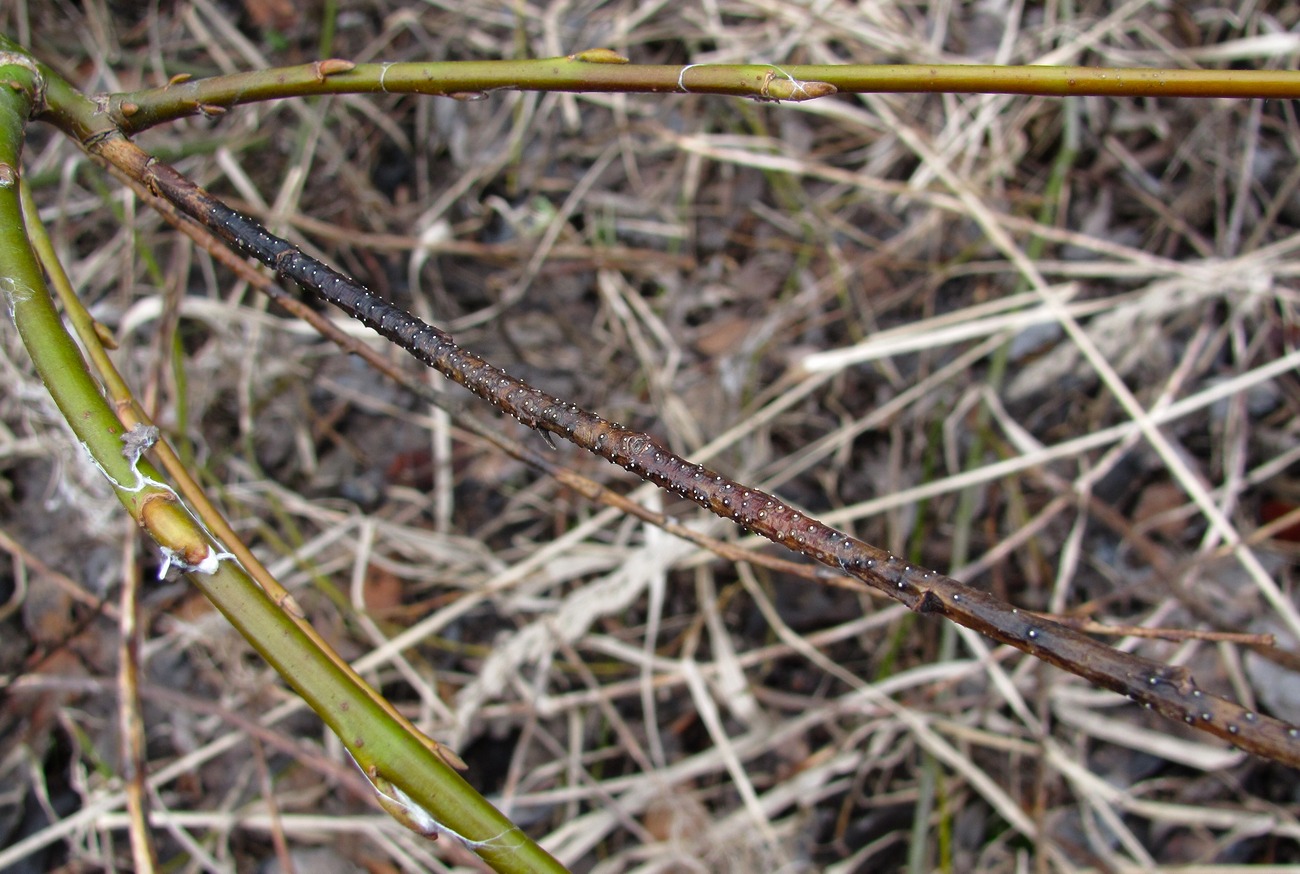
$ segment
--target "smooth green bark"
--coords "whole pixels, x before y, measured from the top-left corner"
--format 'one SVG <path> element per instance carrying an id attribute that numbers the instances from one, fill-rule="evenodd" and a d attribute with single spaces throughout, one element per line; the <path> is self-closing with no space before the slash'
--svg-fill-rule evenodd
<path id="1" fill-rule="evenodd" d="M 110 96 L 106 113 L 124 132 L 133 133 L 164 122 L 198 114 L 217 115 L 237 105 L 296 96 L 349 93 L 408 93 L 480 99 L 497 90 L 710 94 L 749 97 L 761 100 L 801 101 L 841 93 L 991 93 L 1056 96 L 1300 98 L 1300 72 L 1108 68 L 1064 66 L 928 65 L 645 65 L 629 63 L 610 50 L 596 49 L 566 57 L 535 60 L 360 64 L 334 59 L 309 64 L 193 80 L 181 79 L 165 86 Z"/>
<path id="2" fill-rule="evenodd" d="M 390 793 L 379 801 L 400 820 L 429 834 L 448 833 L 463 837 L 469 847 L 499 872 L 565 872 L 564 867 L 531 840 L 474 789 L 424 741 L 396 723 L 375 698 L 309 636 L 308 632 L 217 546 L 148 463 L 123 456 L 122 425 L 64 325 L 47 288 L 42 270 L 28 240 L 20 197 L 21 153 L 25 126 L 43 93 L 50 103 L 45 115 L 60 117 L 83 138 L 98 133 L 90 102 L 7 40 L 0 38 L 0 287 L 21 338 L 49 392 L 83 446 L 109 478 L 124 506 L 227 618 L 336 733 L 378 790 Z M 394 809 L 393 796 L 404 800 L 408 810 Z"/>

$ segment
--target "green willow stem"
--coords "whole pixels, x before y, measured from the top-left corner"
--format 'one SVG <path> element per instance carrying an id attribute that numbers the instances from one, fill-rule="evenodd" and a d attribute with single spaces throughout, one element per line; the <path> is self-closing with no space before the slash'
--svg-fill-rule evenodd
<path id="1" fill-rule="evenodd" d="M 336 58 L 310 64 L 191 80 L 179 76 L 164 86 L 104 97 L 108 117 L 125 133 L 132 134 L 163 122 L 201 114 L 216 116 L 237 105 L 297 96 L 349 93 L 409 93 L 477 99 L 499 89 L 582 92 L 631 92 L 712 94 L 750 97 L 762 100 L 805 100 L 837 93 L 991 93 L 1054 96 L 1300 98 L 1300 73 L 1293 71 L 1244 71 L 1040 66 L 948 65 L 635 65 L 608 49 L 595 49 L 565 57 L 534 60 L 359 64 Z"/>
<path id="2" fill-rule="evenodd" d="M 55 307 L 38 260 L 29 243 L 20 196 L 22 142 L 25 128 L 42 92 L 58 97 L 72 92 L 69 86 L 35 63 L 0 36 L 0 284 L 16 328 L 43 382 L 83 446 L 114 484 L 116 494 L 133 517 L 239 631 L 339 737 L 378 792 L 381 805 L 405 824 L 428 835 L 454 834 L 497 871 L 564 873 L 565 869 L 474 790 L 425 740 L 392 718 L 379 701 L 233 560 L 218 557 L 220 550 L 150 464 L 123 456 L 124 427 L 93 377 Z"/>
<path id="3" fill-rule="evenodd" d="M 66 320 L 71 324 L 121 421 L 127 427 L 153 424 L 108 356 L 95 322 L 76 295 L 55 253 L 24 179 L 20 187 L 28 240 L 63 308 Z M 153 457 L 159 462 L 182 497 L 187 502 L 208 532 L 216 537 L 233 554 L 244 570 L 278 605 L 292 603 L 292 596 L 257 558 L 221 514 L 189 472 L 165 439 L 160 438 L 152 448 Z M 450 751 L 425 736 L 385 699 L 371 689 L 349 664 L 335 653 L 298 611 L 291 609 L 288 613 L 298 625 L 337 666 L 386 710 L 390 719 L 422 740 L 444 759 L 463 768 L 463 763 Z M 236 269 L 244 265 L 225 248 L 217 248 L 213 256 Z M 164 214 L 170 207 L 143 190 L 136 190 L 137 195 Z"/>
<path id="4" fill-rule="evenodd" d="M 20 197 L 20 164 L 23 136 L 39 80 L 34 71 L 19 63 L 0 64 L 0 286 L 11 316 L 41 378 L 79 440 L 107 474 L 119 483 L 134 485 L 137 472 L 123 455 L 121 437 L 124 429 L 89 374 L 79 349 L 68 335 L 50 297 L 42 271 L 27 239 Z M 138 518 L 146 504 L 165 503 L 170 491 L 146 484 L 137 491 L 116 490 L 129 511 Z M 157 479 L 157 472 L 142 461 L 137 469 L 145 478 Z"/>
<path id="5" fill-rule="evenodd" d="M 0 134 L 0 276 L 14 319 L 44 381 L 86 448 L 117 483 L 134 483 L 137 468 L 121 455 L 121 425 L 106 402 L 54 308 L 25 235 L 16 189 L 23 127 L 33 111 L 93 150 L 98 142 L 192 115 L 218 116 L 233 106 L 252 102 L 329 93 L 415 93 L 477 99 L 496 89 L 714 94 L 797 101 L 843 92 L 921 92 L 1125 96 L 1288 98 L 1300 97 L 1300 75 L 1294 72 L 1107 69 L 1072 67 L 917 66 L 633 65 L 610 50 L 596 49 L 561 58 L 519 61 L 356 65 L 338 58 L 300 66 L 188 81 L 179 76 L 166 86 L 90 100 L 0 36 Z M 233 561 L 220 561 L 188 575 L 338 734 L 398 818 L 427 833 L 446 829 L 464 837 L 473 850 L 500 871 L 564 871 L 558 864 L 487 803 L 431 748 L 385 713 L 379 702 L 321 649 L 306 631 Z M 217 548 L 166 486 L 145 485 L 140 491 L 117 490 L 121 500 L 151 535 L 194 567 Z M 138 470 L 152 481 L 157 475 L 141 461 Z M 38 72 L 44 80 L 46 101 L 41 102 Z"/>

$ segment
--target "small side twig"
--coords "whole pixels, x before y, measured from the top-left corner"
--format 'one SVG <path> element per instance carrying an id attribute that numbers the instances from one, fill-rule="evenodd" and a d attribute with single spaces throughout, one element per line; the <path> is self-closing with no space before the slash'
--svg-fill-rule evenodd
<path id="1" fill-rule="evenodd" d="M 568 92 L 681 93 L 739 96 L 764 101 L 804 101 L 841 93 L 989 93 L 1061 96 L 1295 98 L 1300 92 L 1300 73 L 1290 70 L 1202 70 L 1031 65 L 1021 66 L 921 64 L 914 65 L 636 64 L 608 49 L 592 49 L 564 57 L 527 60 L 383 63 L 355 63 L 338 57 L 295 66 L 196 79 L 181 73 L 163 86 L 107 96 L 103 107 L 108 117 L 125 133 L 132 134 L 161 123 L 192 116 L 219 117 L 233 106 L 294 96 L 351 93 L 414 93 L 474 101 L 496 90 L 530 90 Z"/>

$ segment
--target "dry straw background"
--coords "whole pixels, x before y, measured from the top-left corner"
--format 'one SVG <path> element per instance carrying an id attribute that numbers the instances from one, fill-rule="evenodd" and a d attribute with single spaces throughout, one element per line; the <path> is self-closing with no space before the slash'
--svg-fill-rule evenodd
<path id="1" fill-rule="evenodd" d="M 687 95 L 500 94 L 481 100 L 345 97 L 279 102 L 167 126 L 139 142 L 286 236 L 540 387 L 640 429 L 879 545 L 1031 608 L 1119 626 L 1276 633 L 1282 653 L 1269 660 L 1236 643 L 1117 636 L 1117 646 L 1194 669 L 1202 685 L 1294 722 L 1300 710 L 1299 619 L 1293 597 L 1300 531 L 1299 121 L 1292 103 L 950 96 L 841 96 L 796 106 Z M 402 368 L 446 393 L 451 413 L 424 404 L 291 320 L 166 226 L 60 136 L 34 129 L 26 169 L 78 291 L 120 343 L 115 360 L 247 540 L 296 595 L 319 630 L 424 729 L 463 754 L 470 779 L 574 871 L 1199 871 L 1300 860 L 1295 773 L 1243 755 L 979 637 L 773 566 L 726 561 L 546 478 L 464 430 L 474 420 L 537 447 L 541 440 L 391 352 Z M 116 593 L 127 573 L 144 576 L 143 718 L 159 858 L 170 871 L 439 872 L 477 863 L 451 841 L 424 842 L 381 815 L 335 741 L 184 581 L 153 582 L 156 560 L 72 442 L 10 330 L 0 335 L 0 520 L 6 552 L 0 634 L 0 871 L 129 869 L 118 745 Z M 604 45 L 645 63 L 1006 63 L 1295 68 L 1300 7 L 1290 2 L 862 2 L 552 0 L 506 3 L 80 2 L 15 0 L 0 9 L 0 25 L 90 92 L 314 60 L 332 19 L 332 55 L 359 61 L 546 57 Z M 567 446 L 552 460 L 761 557 L 773 549 Z M 1100 354 L 1081 355 L 1076 327 Z"/>

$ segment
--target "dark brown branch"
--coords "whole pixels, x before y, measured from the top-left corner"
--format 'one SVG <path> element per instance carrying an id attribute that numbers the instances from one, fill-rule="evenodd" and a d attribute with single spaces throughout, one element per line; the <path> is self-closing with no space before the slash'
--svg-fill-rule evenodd
<path id="1" fill-rule="evenodd" d="M 449 334 L 379 300 L 353 280 L 306 256 L 296 247 L 235 212 L 166 165 L 153 161 L 119 135 L 108 135 L 86 145 L 142 182 L 238 249 L 325 298 L 421 360 L 531 428 L 565 438 L 659 486 L 790 549 L 845 572 L 890 595 L 915 612 L 943 616 L 1133 700 L 1165 716 L 1220 737 L 1249 752 L 1300 767 L 1300 728 L 1247 710 L 1234 703 L 1199 690 L 1188 668 L 1166 665 L 1117 650 L 1068 627 L 1014 607 L 944 575 L 914 565 L 808 517 L 768 493 L 738 484 L 717 472 L 679 457 L 651 435 L 625 428 L 535 388 L 456 345 Z"/>
<path id="2" fill-rule="evenodd" d="M 342 330 L 329 319 L 285 291 L 276 282 L 233 251 L 201 225 L 179 212 L 172 202 L 156 196 L 140 182 L 111 164 L 109 170 L 166 220 L 230 270 L 346 352 L 354 355 L 416 397 L 454 414 L 464 412 L 460 399 L 453 399 L 420 382 L 362 340 Z M 474 435 L 585 497 L 647 522 L 730 561 L 748 563 L 830 586 L 870 595 L 879 595 L 858 580 L 809 564 L 750 551 L 731 542 L 718 540 L 675 522 L 667 515 L 650 509 L 576 472 L 466 416 L 460 424 Z M 195 503 L 195 495 L 185 492 L 186 499 Z M 1 531 L 0 548 L 5 548 Z M 222 537 L 233 548 L 236 544 Z"/>

